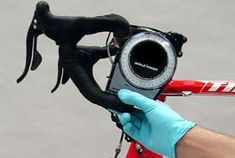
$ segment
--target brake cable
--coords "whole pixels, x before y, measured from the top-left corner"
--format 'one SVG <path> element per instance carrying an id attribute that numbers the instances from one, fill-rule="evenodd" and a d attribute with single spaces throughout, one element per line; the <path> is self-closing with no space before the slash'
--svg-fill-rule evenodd
<path id="1" fill-rule="evenodd" d="M 110 46 L 112 42 L 111 40 L 109 43 L 109 37 L 110 39 L 111 32 L 109 32 L 108 36 L 107 36 L 105 44 L 106 46 L 108 57 L 111 64 L 113 67 L 114 63 L 113 58 L 111 56 L 110 50 Z"/>
<path id="2" fill-rule="evenodd" d="M 117 158 L 121 151 L 123 140 L 124 136 L 124 132 L 122 131 L 121 135 L 118 146 L 117 147 L 115 150 L 115 154 L 114 158 Z"/>

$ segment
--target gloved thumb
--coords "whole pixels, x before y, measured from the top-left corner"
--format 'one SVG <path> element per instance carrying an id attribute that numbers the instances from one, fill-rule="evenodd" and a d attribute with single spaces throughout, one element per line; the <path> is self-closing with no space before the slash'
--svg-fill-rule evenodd
<path id="1" fill-rule="evenodd" d="M 124 104 L 132 105 L 138 108 L 144 112 L 145 113 L 151 110 L 155 107 L 156 102 L 155 101 L 144 96 L 138 93 L 125 89 L 121 89 L 118 93 L 118 96 L 122 102 L 126 103 Z"/>

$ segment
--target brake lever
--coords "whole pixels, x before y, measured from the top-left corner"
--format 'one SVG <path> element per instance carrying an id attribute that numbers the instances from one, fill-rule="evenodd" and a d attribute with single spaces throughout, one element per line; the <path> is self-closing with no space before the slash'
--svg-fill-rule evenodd
<path id="1" fill-rule="evenodd" d="M 37 47 L 37 37 L 34 37 L 34 38 L 33 42 L 34 40 L 33 48 L 33 56 L 31 68 L 32 71 L 36 70 L 41 63 L 42 61 L 42 57 L 40 53 L 38 52 Z"/>
<path id="2" fill-rule="evenodd" d="M 42 34 L 44 34 L 43 22 L 41 20 L 39 14 L 43 14 L 42 13 L 47 11 L 47 4 L 44 2 L 39 2 L 34 13 L 34 15 L 28 30 L 26 41 L 26 61 L 24 70 L 21 76 L 17 79 L 17 83 L 20 83 L 26 76 L 29 70 L 34 71 L 38 68 L 42 61 L 42 57 L 38 50 L 37 49 L 37 38 Z M 64 84 L 68 81 L 69 77 L 64 73 L 62 72 L 64 71 L 61 64 L 60 63 L 60 59 L 58 62 L 58 69 L 57 80 L 55 85 L 51 92 L 52 94 L 59 86 L 62 79 L 62 84 Z"/>
<path id="3" fill-rule="evenodd" d="M 21 76 L 17 79 L 17 83 L 21 82 L 25 77 L 27 74 L 29 70 L 29 69 L 33 71 L 36 70 L 41 63 L 42 61 L 42 57 L 40 54 L 37 49 L 37 39 L 39 35 L 43 33 L 43 30 L 41 26 L 36 17 L 36 15 L 34 15 L 33 19 L 29 27 L 26 40 L 26 62 L 24 70 Z"/>
<path id="4" fill-rule="evenodd" d="M 62 65 L 60 58 L 59 57 L 58 63 L 58 67 L 57 80 L 55 86 L 52 88 L 51 93 L 54 93 L 58 88 L 61 82 L 63 85 L 66 84 L 70 77 L 68 75 Z"/>

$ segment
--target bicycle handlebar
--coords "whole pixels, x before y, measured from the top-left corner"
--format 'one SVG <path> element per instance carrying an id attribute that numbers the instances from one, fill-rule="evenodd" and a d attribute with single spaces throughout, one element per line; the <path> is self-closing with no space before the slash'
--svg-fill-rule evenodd
<path id="1" fill-rule="evenodd" d="M 127 36 L 130 32 L 130 28 L 129 24 L 126 19 L 118 15 L 112 14 L 103 16 L 91 17 L 79 17 L 59 16 L 53 15 L 50 10 L 49 6 L 47 2 L 42 1 L 36 4 L 36 8 L 33 19 L 29 28 L 27 36 L 27 52 L 26 63 L 24 72 L 21 77 L 17 81 L 18 83 L 22 81 L 26 75 L 29 69 L 32 56 L 32 49 L 33 47 L 34 56 L 39 58 L 35 62 L 31 63 L 35 66 L 31 67 L 31 70 L 35 70 L 39 66 L 40 62 L 40 55 L 36 49 L 37 36 L 43 33 L 48 37 L 56 42 L 57 45 L 61 45 L 67 43 L 71 43 L 76 44 L 86 35 L 92 34 L 105 31 L 113 32 L 115 37 L 120 38 Z"/>
<path id="2" fill-rule="evenodd" d="M 99 59 L 107 57 L 106 51 L 93 51 L 89 48 L 90 52 L 81 47 L 76 47 L 76 45 L 81 39 L 85 35 L 106 31 L 113 32 L 115 37 L 118 39 L 124 38 L 130 34 L 130 26 L 126 19 L 118 15 L 112 14 L 103 16 L 91 17 L 79 17 L 57 16 L 53 15 L 50 11 L 48 3 L 42 1 L 37 4 L 33 19 L 28 31 L 26 44 L 27 48 L 26 63 L 23 74 L 18 78 L 17 83 L 21 82 L 27 74 L 31 65 L 31 70 L 35 70 L 40 64 L 42 59 L 41 56 L 37 50 L 37 37 L 43 33 L 48 37 L 56 42 L 59 47 L 59 51 L 58 74 L 56 86 L 52 89 L 53 93 L 59 85 L 61 80 L 61 76 L 63 75 L 63 79 L 62 83 L 65 84 L 70 77 L 80 91 L 88 100 L 105 108 L 115 110 L 119 112 L 123 112 L 125 111 L 130 112 L 134 109 L 132 107 L 126 106 L 115 96 L 102 91 L 94 79 L 92 71 L 93 66 Z M 113 48 L 112 54 L 117 53 L 117 48 Z"/>
<path id="3" fill-rule="evenodd" d="M 125 111 L 130 112 L 133 108 L 124 105 L 115 95 L 109 94 L 101 90 L 99 86 L 94 79 L 92 70 L 93 66 L 99 59 L 108 57 L 106 50 L 101 48 L 99 49 L 93 50 L 89 47 L 76 47 L 77 43 L 86 35 L 107 31 L 108 32 L 113 32 L 115 38 L 120 48 L 131 35 L 146 30 L 151 30 L 161 32 L 161 31 L 150 28 L 130 25 L 126 19 L 121 16 L 114 14 L 92 17 L 56 16 L 51 13 L 48 3 L 42 1 L 37 3 L 33 18 L 28 31 L 26 43 L 27 50 L 25 67 L 22 75 L 18 78 L 17 83 L 21 82 L 25 78 L 30 68 L 33 72 L 40 65 L 42 58 L 40 54 L 37 50 L 37 37 L 42 34 L 44 34 L 49 38 L 55 41 L 58 46 L 59 44 L 59 50 L 58 73 L 56 85 L 51 92 L 54 92 L 58 87 L 62 78 L 62 84 L 65 84 L 70 77 L 80 91 L 88 100 L 105 108 L 115 110 L 121 112 Z M 182 56 L 181 48 L 187 39 L 181 34 L 168 32 L 170 33 L 164 33 L 170 42 L 171 41 L 175 49 L 178 56 Z M 111 54 L 114 55 L 120 50 L 117 48 L 112 48 Z"/>
<path id="4" fill-rule="evenodd" d="M 118 15 L 112 14 L 103 16 L 91 17 L 85 17 L 79 16 L 75 17 L 71 16 L 57 16 L 52 14 L 49 8 L 49 7 L 48 3 L 42 1 L 37 4 L 37 5 L 35 13 L 35 16 L 40 18 L 41 23 L 44 31 L 47 36 L 48 37 L 55 41 L 59 45 L 61 45 L 67 43 L 77 43 L 83 36 L 96 33 L 105 31 L 114 32 L 114 36 L 120 38 L 126 36 L 130 33 L 130 29 L 129 24 L 126 19 Z"/>
<path id="5" fill-rule="evenodd" d="M 84 52 L 81 47 L 75 47 L 74 45 L 70 44 L 64 44 L 59 47 L 59 54 L 61 61 L 62 64 L 67 73 L 84 97 L 93 103 L 97 104 L 107 109 L 110 109 L 115 110 L 121 112 L 127 111 L 131 112 L 132 108 L 125 106 L 124 105 L 117 97 L 117 96 L 109 94 L 101 90 L 100 88 L 94 79 L 92 72 L 92 68 L 93 66 L 99 59 L 107 57 L 106 55 L 106 51 L 94 52 L 92 51 L 88 52 L 86 51 Z M 113 53 L 116 52 L 115 47 L 113 51 Z"/>

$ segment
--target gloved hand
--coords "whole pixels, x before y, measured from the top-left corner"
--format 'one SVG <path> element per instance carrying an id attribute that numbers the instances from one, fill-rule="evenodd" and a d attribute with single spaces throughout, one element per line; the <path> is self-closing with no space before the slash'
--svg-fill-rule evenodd
<path id="1" fill-rule="evenodd" d="M 124 103 L 129 105 L 133 105 L 142 111 L 136 112 L 131 113 L 133 114 L 126 113 L 122 113 L 119 117 L 120 121 L 123 126 L 124 131 L 134 139 L 141 143 L 147 148 L 157 153 L 162 154 L 171 158 L 175 158 L 175 148 L 176 144 L 189 130 L 195 126 L 195 123 L 185 120 L 178 114 L 168 107 L 165 103 L 158 101 L 153 100 L 146 97 L 138 93 L 123 89 L 118 92 L 118 96 Z"/>

